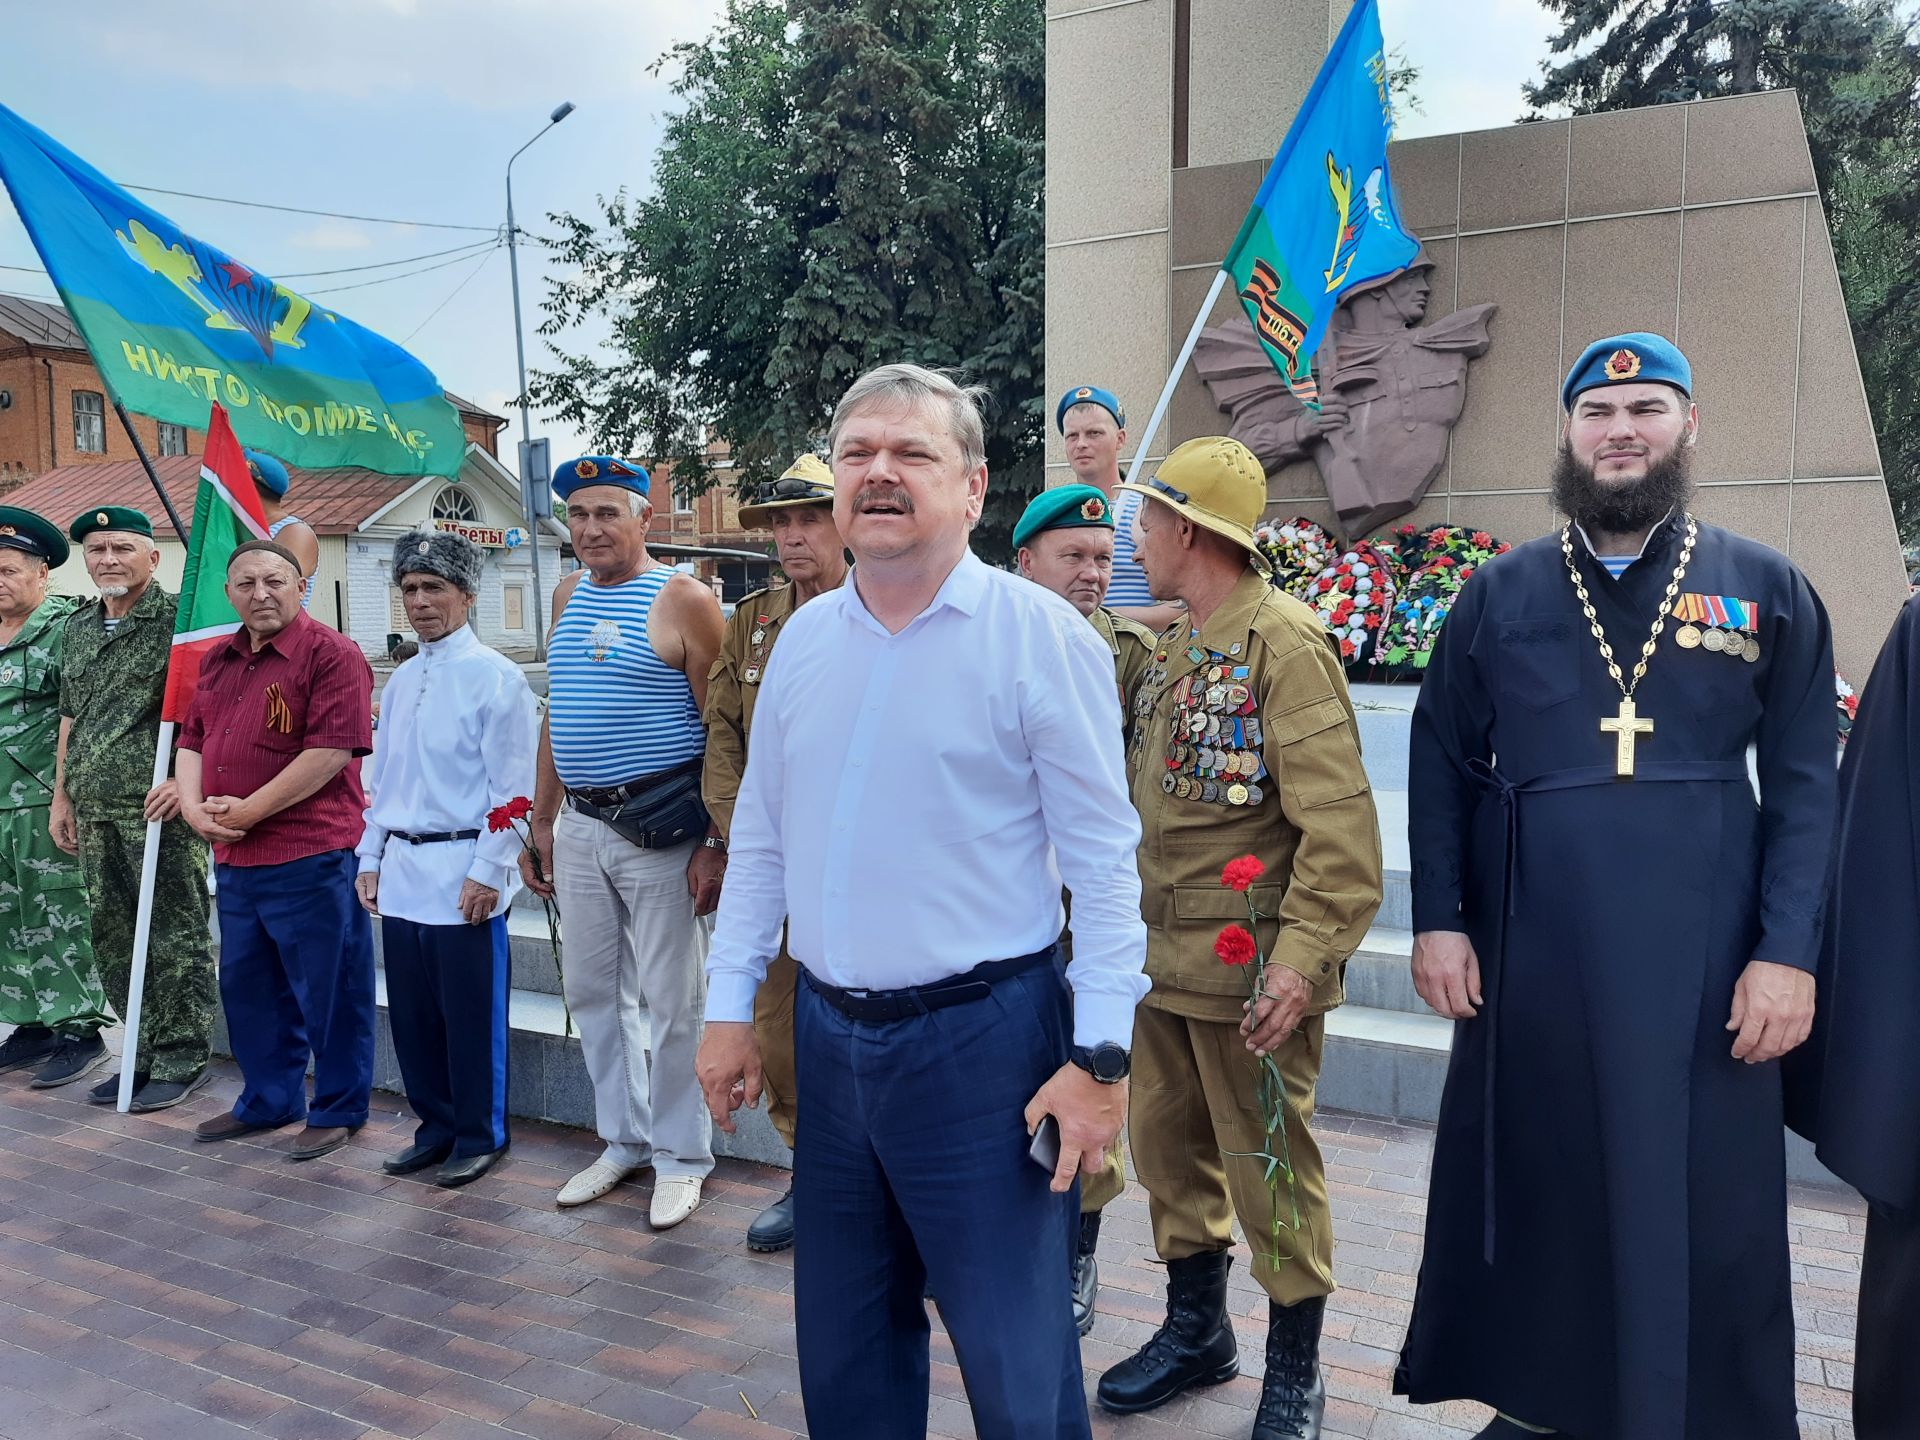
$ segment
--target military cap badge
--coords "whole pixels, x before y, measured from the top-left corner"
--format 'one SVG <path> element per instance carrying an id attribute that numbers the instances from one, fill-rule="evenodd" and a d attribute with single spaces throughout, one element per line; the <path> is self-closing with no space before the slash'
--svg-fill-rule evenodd
<path id="1" fill-rule="evenodd" d="M 1641 369 L 1641 360 L 1638 354 L 1630 349 L 1622 348 L 1615 351 L 1607 360 L 1604 368 L 1608 379 L 1615 382 L 1629 380 L 1637 376 Z"/>
<path id="2" fill-rule="evenodd" d="M 0 525 L 0 536 L 14 536 L 18 534 L 17 527 L 10 525 Z"/>
<path id="3" fill-rule="evenodd" d="M 609 475 L 622 476 L 630 476 L 634 473 L 630 468 L 617 461 L 609 461 L 608 470 Z"/>
<path id="4" fill-rule="evenodd" d="M 582 459 L 575 463 L 575 473 L 581 479 L 591 479 L 597 477 L 599 473 L 599 467 L 591 459 Z"/>
<path id="5" fill-rule="evenodd" d="M 105 526 L 110 523 L 110 518 L 105 511 L 98 511 L 95 516 L 95 525 Z"/>
<path id="6" fill-rule="evenodd" d="M 1075 391 L 1075 401 L 1083 401 L 1091 398 L 1092 392 L 1090 387 L 1081 387 Z"/>
<path id="7" fill-rule="evenodd" d="M 1083 519 L 1090 522 L 1097 522 L 1105 518 L 1106 512 L 1106 506 L 1104 501 L 1098 497 L 1089 497 L 1080 508 L 1080 513 Z"/>
<path id="8" fill-rule="evenodd" d="M 417 553 L 421 555 L 425 555 L 429 553 L 431 549 L 431 541 L 424 539 L 418 543 L 417 549 Z"/>

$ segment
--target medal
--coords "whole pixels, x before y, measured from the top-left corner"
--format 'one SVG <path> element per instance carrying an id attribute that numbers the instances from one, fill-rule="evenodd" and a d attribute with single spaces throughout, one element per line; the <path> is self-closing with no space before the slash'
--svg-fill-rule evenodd
<path id="1" fill-rule="evenodd" d="M 749 666 L 743 671 L 742 678 L 744 682 L 750 684 L 757 683 L 760 671 L 758 666 Z"/>
<path id="2" fill-rule="evenodd" d="M 1728 631 L 1723 649 L 1725 653 L 1731 656 L 1738 657 L 1744 653 L 1747 645 L 1746 637 L 1738 631 Z"/>
<path id="3" fill-rule="evenodd" d="M 1748 663 L 1757 663 L 1760 658 L 1758 638 L 1748 637 L 1741 652 L 1741 658 Z"/>
<path id="4" fill-rule="evenodd" d="M 1201 791 L 1201 799 L 1205 802 L 1212 802 L 1217 798 L 1220 788 L 1214 780 L 1208 780 L 1203 783 Z"/>
<path id="5" fill-rule="evenodd" d="M 763 644 L 765 637 L 765 633 L 764 629 L 756 629 L 751 636 L 751 642 L 756 646 Z"/>
<path id="6" fill-rule="evenodd" d="M 1171 772 L 1163 777 L 1161 787 L 1166 794 L 1174 794 L 1177 783 L 1176 778 Z"/>
<path id="7" fill-rule="evenodd" d="M 1231 805 L 1238 806 L 1243 806 L 1247 803 L 1249 796 L 1248 787 L 1240 784 L 1234 784 L 1228 788 L 1226 798 Z"/>
<path id="8" fill-rule="evenodd" d="M 1264 793 L 1261 787 L 1257 785 L 1249 785 L 1245 787 L 1246 793 L 1246 803 L 1251 806 L 1258 806 L 1264 798 Z"/>
<path id="9" fill-rule="evenodd" d="M 1689 514 L 1686 518 L 1686 538 L 1677 564 L 1630 680 L 1623 677 L 1576 564 L 1571 540 L 1572 522 L 1562 527 L 1561 548 L 1575 592 L 1611 677 L 1622 695 L 1617 715 L 1599 720 L 1600 732 L 1612 735 L 1616 743 L 1615 770 L 1616 778 L 1633 778 L 1636 740 L 1654 732 L 1654 721 L 1638 716 L 1633 696 L 1646 672 L 1689 565 L 1697 537 L 1697 523 Z M 1703 636 L 1702 645 L 1711 650 L 1724 650 L 1726 634 L 1716 629 Z"/>
<path id="10" fill-rule="evenodd" d="M 1701 630 L 1695 625 L 1690 623 L 1680 626 L 1676 633 L 1676 642 L 1682 649 L 1694 649 L 1701 646 L 1703 638 Z"/>
<path id="11" fill-rule="evenodd" d="M 1716 628 L 1705 631 L 1702 640 L 1702 644 L 1705 649 L 1711 652 L 1718 653 L 1724 652 L 1727 648 L 1728 633 Z"/>

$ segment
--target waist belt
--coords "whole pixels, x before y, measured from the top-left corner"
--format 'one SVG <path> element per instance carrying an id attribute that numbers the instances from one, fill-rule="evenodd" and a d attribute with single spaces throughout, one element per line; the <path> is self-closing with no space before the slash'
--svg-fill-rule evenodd
<path id="1" fill-rule="evenodd" d="M 668 779 L 699 771 L 703 764 L 704 756 L 697 756 L 670 769 L 641 776 L 613 787 L 566 786 L 566 793 L 572 798 L 598 808 L 613 808 L 621 805 Z"/>
<path id="2" fill-rule="evenodd" d="M 466 829 L 457 831 L 424 833 L 411 833 L 394 830 L 387 832 L 390 839 L 398 839 L 414 845 L 464 841 L 478 838 L 481 832 L 477 829 Z"/>
<path id="3" fill-rule="evenodd" d="M 1477 756 L 1465 765 L 1472 778 L 1496 797 L 1503 810 L 1502 902 L 1498 919 L 1499 947 L 1480 1018 L 1486 1023 L 1483 1106 L 1483 1261 L 1494 1264 L 1495 1246 L 1496 1064 L 1500 991 L 1504 975 L 1506 920 L 1516 914 L 1519 856 L 1519 800 L 1522 795 L 1617 784 L 1750 782 L 1744 761 L 1718 760 L 1651 761 L 1638 764 L 1632 777 L 1620 777 L 1611 766 L 1581 767 L 1552 771 L 1520 781 L 1513 780 Z"/>
<path id="4" fill-rule="evenodd" d="M 824 982 L 802 967 L 805 983 L 831 1006 L 849 1019 L 867 1023 L 889 1023 L 986 998 L 994 984 L 1056 959 L 1058 944 L 1025 956 L 982 963 L 955 977 L 921 986 L 879 991 L 835 987 Z"/>

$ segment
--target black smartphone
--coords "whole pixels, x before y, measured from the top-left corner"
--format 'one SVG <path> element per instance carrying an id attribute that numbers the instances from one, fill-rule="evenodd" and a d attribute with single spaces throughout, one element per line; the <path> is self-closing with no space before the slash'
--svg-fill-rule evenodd
<path id="1" fill-rule="evenodd" d="M 1057 1171 L 1060 1158 L 1061 1140 L 1058 1122 L 1052 1114 L 1046 1114 L 1042 1119 L 1031 1136 L 1028 1153 L 1031 1160 L 1050 1175 Z"/>

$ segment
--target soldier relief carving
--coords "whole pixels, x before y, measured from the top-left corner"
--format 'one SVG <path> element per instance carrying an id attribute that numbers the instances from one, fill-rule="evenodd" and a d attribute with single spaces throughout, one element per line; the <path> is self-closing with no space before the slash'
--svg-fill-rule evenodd
<path id="1" fill-rule="evenodd" d="M 1193 353 L 1193 364 L 1219 409 L 1231 416 L 1230 434 L 1254 452 L 1270 474 L 1284 465 L 1308 458 L 1317 466 L 1342 533 L 1352 540 L 1416 508 L 1446 460 L 1449 434 L 1465 408 L 1469 362 L 1488 351 L 1495 304 L 1473 305 L 1426 325 L 1433 262 L 1422 249 L 1406 268 L 1355 287 L 1342 299 L 1314 360 L 1323 410 L 1316 414 L 1290 393 L 1242 312 L 1231 324 L 1205 329 Z"/>

